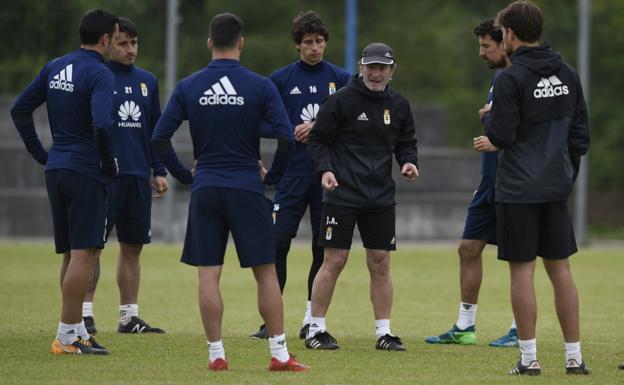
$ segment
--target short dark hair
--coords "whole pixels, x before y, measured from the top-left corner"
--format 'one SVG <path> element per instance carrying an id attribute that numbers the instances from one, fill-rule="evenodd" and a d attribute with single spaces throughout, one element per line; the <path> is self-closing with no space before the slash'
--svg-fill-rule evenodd
<path id="1" fill-rule="evenodd" d="M 474 35 L 484 38 L 488 35 L 495 41 L 500 44 L 502 40 L 502 33 L 501 29 L 496 27 L 493 18 L 482 22 L 474 28 Z"/>
<path id="2" fill-rule="evenodd" d="M 137 33 L 136 25 L 129 19 L 125 17 L 119 17 L 119 32 L 121 33 L 125 33 L 130 37 L 135 39 L 138 35 L 138 31 Z"/>
<path id="3" fill-rule="evenodd" d="M 222 13 L 213 17 L 210 23 L 209 30 L 209 36 L 212 42 L 213 48 L 234 48 L 238 40 L 242 36 L 244 24 L 241 18 L 235 14 L 229 13 Z"/>
<path id="4" fill-rule="evenodd" d="M 87 12 L 82 18 L 79 29 L 80 38 L 82 44 L 90 45 L 97 44 L 100 39 L 103 35 L 109 34 L 111 37 L 115 30 L 115 26 L 119 21 L 118 17 L 112 13 L 102 9 L 94 9 Z"/>
<path id="5" fill-rule="evenodd" d="M 498 13 L 496 23 L 500 26 L 512 29 L 520 40 L 526 42 L 531 43 L 539 40 L 541 36 L 543 25 L 543 18 L 542 13 L 539 7 L 530 1 L 524 0 L 520 0 L 512 3 Z"/>
<path id="6" fill-rule="evenodd" d="M 309 10 L 311 11 L 301 12 L 293 20 L 291 31 L 291 35 L 294 42 L 297 44 L 301 43 L 305 34 L 321 34 L 327 42 L 330 37 L 329 32 L 325 23 L 321 17 L 316 12 Z"/>

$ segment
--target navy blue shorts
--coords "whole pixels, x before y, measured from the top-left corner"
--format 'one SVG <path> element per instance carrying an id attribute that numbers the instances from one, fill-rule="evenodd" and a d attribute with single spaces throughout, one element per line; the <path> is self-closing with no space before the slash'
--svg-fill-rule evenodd
<path id="1" fill-rule="evenodd" d="M 190 199 L 186 234 L 181 262 L 195 266 L 216 266 L 223 265 L 228 236 L 231 231 L 241 267 L 251 267 L 275 263 L 275 238 L 271 214 L 271 201 L 263 195 L 258 193 L 240 189 L 209 187 L 204 187 L 193 192 Z"/>
<path id="2" fill-rule="evenodd" d="M 497 245 L 497 223 L 495 197 L 495 179 L 487 177 L 483 177 L 479 186 L 474 195 L 473 199 L 469 205 L 462 239 L 471 240 L 485 240 L 487 243 Z"/>
<path id="3" fill-rule="evenodd" d="M 276 187 L 276 193 L 273 202 L 273 218 L 275 226 L 275 232 L 279 234 L 289 234 L 292 238 L 296 236 L 300 222 L 303 217 L 308 206 L 310 211 L 310 223 L 312 228 L 314 241 L 318 237 L 322 207 L 322 189 L 320 177 L 314 176 L 310 177 L 302 176 L 287 176 L 282 178 Z"/>
<path id="4" fill-rule="evenodd" d="M 356 223 L 365 249 L 385 250 L 389 251 L 396 250 L 395 233 L 395 206 L 390 206 L 378 208 L 355 208 L 342 206 L 328 203 L 324 203 L 322 215 L 322 233 L 320 234 L 318 244 L 321 246 L 340 249 L 351 249 L 353 233 Z"/>
<path id="5" fill-rule="evenodd" d="M 46 187 L 51 208 L 54 231 L 56 253 L 64 253 L 69 251 L 93 248 L 103 249 L 105 243 L 107 200 L 105 185 L 85 175 L 67 169 L 58 169 L 45 172 Z"/>
<path id="6" fill-rule="evenodd" d="M 144 178 L 133 176 L 125 176 L 114 179 L 108 186 L 109 203 L 107 237 L 115 226 L 118 241 L 130 244 L 146 244 L 151 242 L 151 188 L 148 180 Z"/>

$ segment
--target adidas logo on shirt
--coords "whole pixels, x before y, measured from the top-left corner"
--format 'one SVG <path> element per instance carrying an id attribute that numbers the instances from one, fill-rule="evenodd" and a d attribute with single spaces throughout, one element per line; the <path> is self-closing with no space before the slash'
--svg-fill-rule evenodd
<path id="1" fill-rule="evenodd" d="M 358 116 L 357 120 L 362 121 L 367 121 L 369 120 L 365 113 L 364 112 L 362 113 Z"/>
<path id="2" fill-rule="evenodd" d="M 291 95 L 296 95 L 301 94 L 301 92 L 296 85 L 290 92 Z"/>
<path id="3" fill-rule="evenodd" d="M 561 80 L 554 75 L 547 78 L 542 78 L 538 83 L 536 88 L 533 93 L 534 97 L 538 99 L 541 98 L 547 98 L 570 94 L 569 93 L 568 87 L 561 82 Z"/>
<path id="4" fill-rule="evenodd" d="M 141 112 L 138 104 L 133 101 L 125 101 L 119 108 L 118 114 L 122 121 L 118 123 L 118 127 L 141 127 L 141 122 L 138 121 L 141 116 Z M 127 121 L 129 117 L 134 121 Z"/>
<path id="5" fill-rule="evenodd" d="M 62 70 L 58 74 L 54 76 L 52 81 L 50 81 L 49 85 L 50 89 L 55 89 L 69 92 L 73 92 L 74 86 L 72 82 L 73 70 L 73 64 L 69 64 Z"/>
<path id="6" fill-rule="evenodd" d="M 207 105 L 244 105 L 244 98 L 241 96 L 237 96 L 237 92 L 230 81 L 227 76 L 223 76 L 209 89 L 204 92 L 204 96 L 200 97 L 199 101 L 200 105 L 206 106 Z"/>

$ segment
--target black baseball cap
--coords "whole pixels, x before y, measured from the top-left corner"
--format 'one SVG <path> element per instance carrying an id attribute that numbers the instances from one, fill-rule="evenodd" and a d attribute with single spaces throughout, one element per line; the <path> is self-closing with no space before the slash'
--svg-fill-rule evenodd
<path id="1" fill-rule="evenodd" d="M 360 61 L 360 64 L 365 65 L 376 63 L 390 65 L 395 63 L 395 61 L 392 49 L 387 45 L 383 43 L 370 43 L 363 49 Z"/>

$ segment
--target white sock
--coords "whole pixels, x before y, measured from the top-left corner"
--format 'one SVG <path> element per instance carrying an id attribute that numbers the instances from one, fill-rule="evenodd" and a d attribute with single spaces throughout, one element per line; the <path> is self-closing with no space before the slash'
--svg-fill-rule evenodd
<path id="1" fill-rule="evenodd" d="M 536 338 L 529 340 L 518 340 L 521 354 L 521 361 L 522 365 L 527 366 L 531 363 L 531 361 L 537 360 L 537 349 Z"/>
<path id="2" fill-rule="evenodd" d="M 388 319 L 378 319 L 380 320 L 375 320 L 375 324 L 376 336 L 378 338 L 387 334 L 391 334 L 390 324 L 390 320 Z"/>
<path id="3" fill-rule="evenodd" d="M 580 364 L 582 361 L 582 359 L 580 341 L 579 342 L 565 343 L 565 348 L 566 362 L 571 359 L 577 360 L 575 361 Z"/>
<path id="4" fill-rule="evenodd" d="M 275 358 L 281 362 L 285 362 L 289 360 L 289 355 L 286 344 L 285 333 L 277 336 L 269 336 L 268 341 L 269 339 L 269 345 L 271 356 Z"/>
<path id="5" fill-rule="evenodd" d="M 512 323 L 510 327 L 510 329 L 516 329 L 517 331 L 517 327 L 516 323 L 515 318 L 516 317 L 512 318 Z"/>
<path id="6" fill-rule="evenodd" d="M 460 302 L 459 315 L 456 325 L 461 331 L 471 326 L 475 325 L 477 308 L 477 304 L 471 304 Z"/>
<path id="7" fill-rule="evenodd" d="M 94 316 L 93 309 L 93 303 L 91 302 L 83 302 L 82 305 L 82 317 L 92 317 Z"/>
<path id="8" fill-rule="evenodd" d="M 84 340 L 89 340 L 90 336 L 87 331 L 84 322 L 84 320 L 80 320 L 82 321 L 78 324 L 77 333 L 77 335 Z"/>
<path id="9" fill-rule="evenodd" d="M 315 317 L 311 316 L 310 319 L 310 327 L 308 331 L 307 338 L 309 338 L 320 332 L 322 332 L 326 331 L 326 326 L 325 317 Z"/>
<path id="10" fill-rule="evenodd" d="M 302 326 L 306 326 L 305 325 L 310 323 L 311 313 L 311 301 L 307 301 L 306 305 L 306 309 L 304 318 L 302 322 Z"/>
<path id="11" fill-rule="evenodd" d="M 78 329 L 79 325 L 78 323 L 74 324 L 67 324 L 60 322 L 57 330 L 57 334 L 56 338 L 64 345 L 70 345 L 77 340 L 78 336 Z"/>
<path id="12" fill-rule="evenodd" d="M 138 317 L 139 312 L 138 308 L 138 304 L 124 304 L 126 305 L 122 305 L 119 307 L 120 313 L 120 324 L 124 325 L 128 324 L 131 320 L 132 317 Z"/>
<path id="13" fill-rule="evenodd" d="M 223 344 L 222 340 L 218 340 L 220 341 L 212 342 L 208 341 L 207 344 L 208 344 L 208 348 L 209 358 L 210 363 L 214 362 L 217 358 L 225 359 L 225 353 Z"/>

